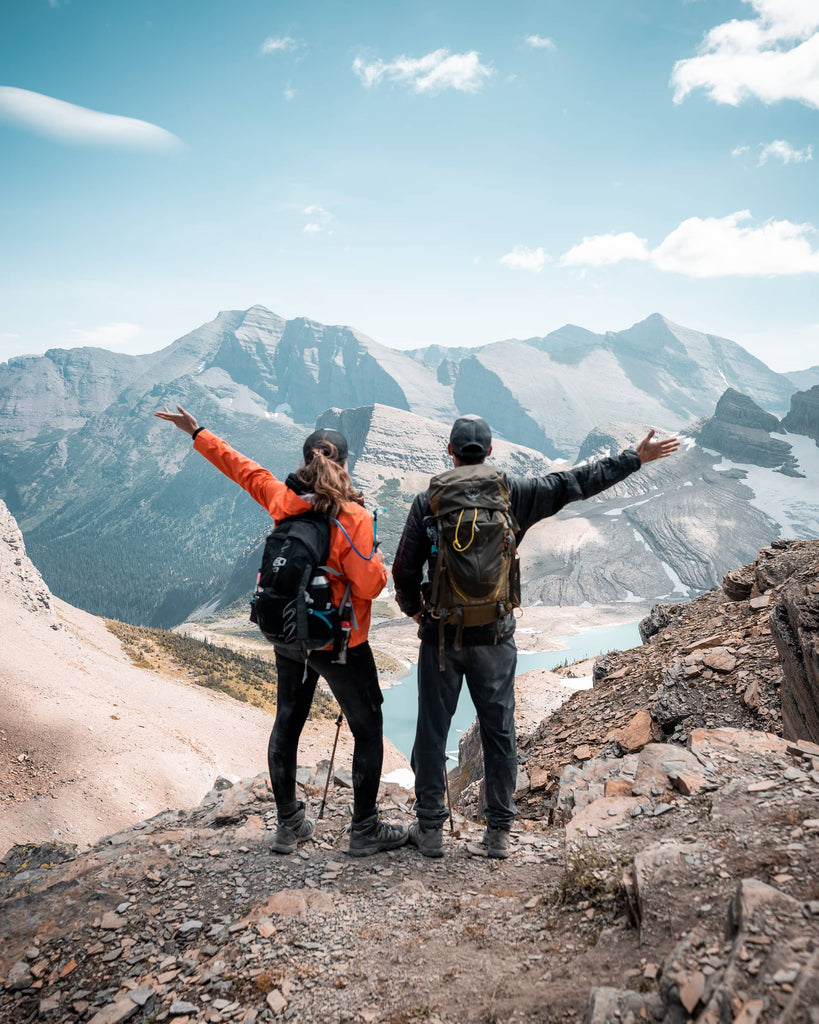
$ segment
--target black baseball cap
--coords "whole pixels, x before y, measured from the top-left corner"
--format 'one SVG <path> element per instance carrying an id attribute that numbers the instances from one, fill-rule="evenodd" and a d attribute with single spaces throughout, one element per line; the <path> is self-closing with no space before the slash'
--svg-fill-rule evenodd
<path id="1" fill-rule="evenodd" d="M 492 434 L 489 425 L 482 417 L 472 414 L 459 417 L 454 423 L 450 435 L 450 443 L 453 453 L 458 456 L 478 457 L 488 455 L 492 442 Z"/>
<path id="2" fill-rule="evenodd" d="M 338 454 L 336 460 L 342 464 L 348 457 L 348 445 L 345 436 L 337 431 L 330 429 L 319 429 L 310 434 L 303 444 L 303 454 L 306 463 L 309 459 L 311 451 L 317 447 L 327 452 L 327 448 L 322 446 L 322 441 L 331 444 L 336 447 Z"/>

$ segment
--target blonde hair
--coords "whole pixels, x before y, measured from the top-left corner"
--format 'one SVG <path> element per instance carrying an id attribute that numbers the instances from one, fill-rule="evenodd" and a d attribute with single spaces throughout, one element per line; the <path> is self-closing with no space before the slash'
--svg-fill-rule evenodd
<path id="1" fill-rule="evenodd" d="M 331 517 L 337 517 L 347 502 L 354 502 L 364 506 L 364 495 L 355 488 L 343 462 L 339 462 L 339 450 L 331 441 L 323 440 L 307 453 L 305 464 L 296 471 L 296 478 L 314 494 L 312 505 L 316 511 Z"/>

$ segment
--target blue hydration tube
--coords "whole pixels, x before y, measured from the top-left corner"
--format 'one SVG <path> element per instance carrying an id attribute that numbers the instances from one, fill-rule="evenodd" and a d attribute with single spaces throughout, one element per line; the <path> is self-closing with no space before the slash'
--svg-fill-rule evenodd
<path id="1" fill-rule="evenodd" d="M 375 556 L 378 547 L 377 534 L 377 524 L 378 514 L 387 512 L 387 508 L 381 508 L 373 510 L 373 534 L 374 538 L 372 552 L 368 555 L 363 555 L 358 549 L 341 523 L 336 518 L 330 517 L 330 521 L 334 523 L 341 531 L 349 543 L 352 549 L 358 557 L 365 561 L 369 561 Z"/>

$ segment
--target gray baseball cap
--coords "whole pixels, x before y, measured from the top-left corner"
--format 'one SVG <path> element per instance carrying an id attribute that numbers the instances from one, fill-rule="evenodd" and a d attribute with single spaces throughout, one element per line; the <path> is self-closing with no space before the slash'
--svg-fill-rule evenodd
<path id="1" fill-rule="evenodd" d="M 482 417 L 472 414 L 459 417 L 454 423 L 450 435 L 450 443 L 453 453 L 458 456 L 478 457 L 487 455 L 492 445 L 492 434 L 489 425 Z"/>

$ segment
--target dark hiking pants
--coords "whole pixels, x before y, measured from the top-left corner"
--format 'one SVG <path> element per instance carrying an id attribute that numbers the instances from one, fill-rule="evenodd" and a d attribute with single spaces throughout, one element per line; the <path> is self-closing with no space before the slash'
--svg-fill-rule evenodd
<path id="1" fill-rule="evenodd" d="M 295 791 L 298 741 L 309 713 L 319 675 L 326 680 L 346 719 L 354 738 L 353 770 L 354 817 L 359 820 L 375 813 L 383 758 L 382 694 L 379 687 L 376 667 L 369 642 L 348 649 L 346 664 L 333 664 L 331 651 L 317 651 L 309 654 L 306 668 L 303 660 L 295 660 L 276 649 L 276 664 L 278 675 L 277 712 L 268 747 L 268 764 L 272 787 L 280 818 L 294 812 L 297 806 Z M 332 750 L 328 747 L 327 758 Z"/>
<path id="2" fill-rule="evenodd" d="M 514 685 L 517 651 L 511 637 L 495 645 L 465 646 L 460 652 L 448 647 L 445 651 L 445 669 L 440 671 L 438 645 L 421 641 L 418 666 L 419 710 L 416 737 L 412 755 L 416 796 L 415 811 L 421 825 L 426 828 L 442 826 L 448 816 L 445 801 L 445 743 L 464 677 L 477 712 L 484 757 L 485 774 L 486 820 L 491 827 L 509 829 L 516 811 L 513 799 L 517 775 L 517 764 L 514 717 Z"/>

